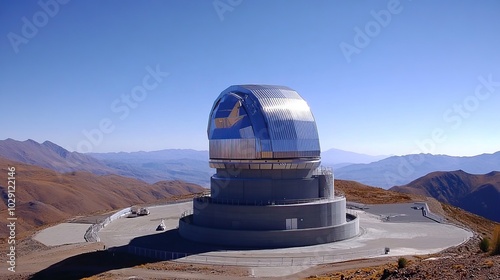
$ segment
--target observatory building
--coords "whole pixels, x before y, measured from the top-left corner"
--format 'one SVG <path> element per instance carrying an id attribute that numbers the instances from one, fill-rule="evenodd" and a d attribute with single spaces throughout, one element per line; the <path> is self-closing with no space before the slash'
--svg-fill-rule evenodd
<path id="1" fill-rule="evenodd" d="M 238 85 L 227 88 L 216 99 L 209 115 L 208 128 L 210 166 L 216 169 L 216 173 L 211 177 L 210 195 L 193 199 L 193 212 L 184 214 L 179 221 L 179 233 L 183 238 L 199 242 L 231 246 L 264 248 L 300 246 L 326 243 L 351 238 L 359 234 L 359 218 L 346 213 L 346 201 L 344 196 L 335 196 L 332 170 L 320 167 L 320 147 L 316 123 L 308 105 L 295 90 L 282 86 L 254 85 Z"/>

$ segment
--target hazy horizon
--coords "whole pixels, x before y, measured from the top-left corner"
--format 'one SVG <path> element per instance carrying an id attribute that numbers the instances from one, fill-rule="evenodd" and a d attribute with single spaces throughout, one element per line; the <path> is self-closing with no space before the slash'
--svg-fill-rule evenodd
<path id="1" fill-rule="evenodd" d="M 148 151 L 175 148 L 209 149 L 206 131 L 208 116 L 214 100 L 226 88 L 235 84 L 270 84 L 287 86 L 299 92 L 308 103 L 315 117 L 323 150 L 334 148 L 370 155 L 398 155 L 424 153 L 468 156 L 500 151 L 499 113 L 500 103 L 500 37 L 495 35 L 500 24 L 499 1 L 419 1 L 395 0 L 362 2 L 342 1 L 207 1 L 203 2 L 173 1 L 114 2 L 41 0 L 36 2 L 16 1 L 0 2 L 0 53 L 1 69 L 0 92 L 4 106 L 0 116 L 6 124 L 0 132 L 0 138 L 31 139 L 41 142 L 47 139 L 71 151 L 89 152 Z"/>
<path id="2" fill-rule="evenodd" d="M 127 151 L 112 151 L 90 152 L 87 153 L 125 153 L 146 152 L 152 152 L 164 150 L 185 150 L 204 151 L 208 152 L 208 149 L 183 148 L 169 147 L 162 148 L 153 150 L 145 150 L 143 149 Z M 353 150 L 346 150 L 340 149 L 333 147 L 329 147 L 331 148 L 321 149 L 321 152 L 324 152 L 332 150 L 337 150 L 343 152 L 353 153 L 375 157 L 383 157 L 400 156 L 411 155 L 409 154 L 369 154 L 360 152 Z M 58 143 L 51 140 L 50 139 L 38 140 L 31 138 L 26 139 L 22 140 L 11 138 L 13 137 L 9 137 L 4 139 L 0 139 L 2 141 L 10 139 L 21 142 L 31 140 L 35 141 L 41 144 L 46 141 L 48 141 L 58 145 L 67 150 L 71 152 L 77 152 L 79 151 L 69 149 L 63 146 Z M 500 151 L 499 151 L 479 153 L 480 154 L 462 155 L 458 155 L 435 153 L 421 153 L 424 154 L 439 155 L 443 155 L 457 157 L 471 157 L 480 155 L 485 154 L 493 154 Z"/>

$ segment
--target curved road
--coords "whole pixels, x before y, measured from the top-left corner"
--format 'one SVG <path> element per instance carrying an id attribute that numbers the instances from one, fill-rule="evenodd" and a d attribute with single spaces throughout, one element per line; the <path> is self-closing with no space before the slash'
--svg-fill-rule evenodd
<path id="1" fill-rule="evenodd" d="M 234 265 L 254 267 L 256 276 L 286 276 L 320 263 L 327 263 L 372 257 L 427 254 L 438 252 L 446 248 L 460 244 L 472 237 L 472 233 L 452 225 L 436 223 L 426 219 L 413 222 L 411 218 L 412 212 L 407 210 L 409 205 L 388 206 L 392 215 L 398 215 L 399 207 L 409 222 L 402 221 L 392 222 L 383 222 L 380 215 L 371 214 L 364 211 L 353 211 L 360 216 L 360 224 L 363 230 L 361 235 L 352 239 L 333 243 L 311 246 L 277 249 L 250 250 L 246 249 L 228 249 L 186 241 L 179 237 L 176 230 L 179 217 L 184 211 L 192 209 L 192 202 L 150 207 L 151 215 L 132 218 L 123 217 L 115 221 L 99 232 L 100 239 L 108 248 L 132 245 L 138 247 L 171 252 L 186 252 L 190 254 L 186 257 L 180 256 L 176 261 L 197 263 Z M 166 226 L 166 232 L 157 232 L 156 228 L 163 218 Z M 384 255 L 384 247 L 390 247 L 389 255 Z"/>

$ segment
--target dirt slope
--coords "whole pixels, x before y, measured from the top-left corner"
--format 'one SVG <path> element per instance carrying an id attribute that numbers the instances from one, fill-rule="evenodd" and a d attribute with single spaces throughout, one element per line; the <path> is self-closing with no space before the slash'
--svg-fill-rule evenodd
<path id="1" fill-rule="evenodd" d="M 433 172 L 426 175 L 403 186 L 392 187 L 391 190 L 406 193 L 410 193 L 433 197 L 442 202 L 450 204 L 494 221 L 500 222 L 500 172 L 492 172 L 483 175 L 471 174 L 460 170 L 449 172 Z"/>
<path id="2" fill-rule="evenodd" d="M 176 195 L 182 195 L 191 193 L 201 192 L 205 189 L 197 185 L 180 181 L 161 182 L 151 185 L 139 180 L 113 175 L 97 175 L 87 172 L 72 172 L 63 174 L 51 170 L 0 158 L 0 190 L 2 194 L 3 201 L 0 205 L 0 216 L 7 217 L 7 166 L 14 166 L 16 170 L 15 178 L 16 182 L 16 208 L 15 213 L 18 218 L 17 227 L 18 237 L 27 231 L 31 231 L 40 226 L 62 221 L 65 219 L 79 215 L 85 215 L 113 210 L 141 203 L 149 203 Z M 7 228 L 2 226 L 0 233 L 2 237 L 6 236 Z"/>

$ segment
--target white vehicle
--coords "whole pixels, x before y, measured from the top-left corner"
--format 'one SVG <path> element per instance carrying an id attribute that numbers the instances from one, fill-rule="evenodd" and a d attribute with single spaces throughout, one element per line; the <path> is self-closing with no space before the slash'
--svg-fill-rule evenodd
<path id="1" fill-rule="evenodd" d="M 164 231 L 166 227 L 164 223 L 164 221 L 162 218 L 161 222 L 156 229 L 156 231 Z"/>
<path id="2" fill-rule="evenodd" d="M 137 215 L 142 216 L 149 215 L 150 213 L 150 211 L 146 208 L 140 208 L 137 213 Z"/>

